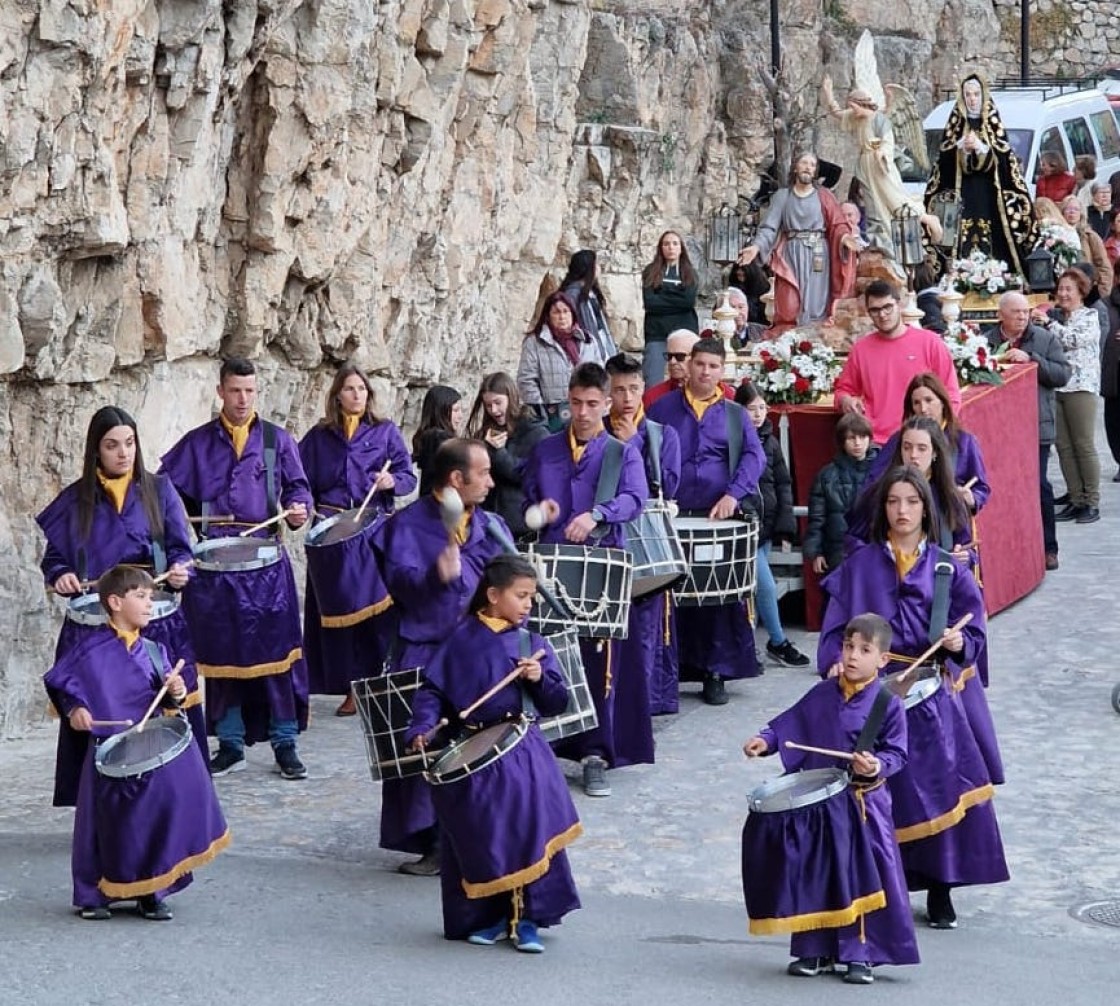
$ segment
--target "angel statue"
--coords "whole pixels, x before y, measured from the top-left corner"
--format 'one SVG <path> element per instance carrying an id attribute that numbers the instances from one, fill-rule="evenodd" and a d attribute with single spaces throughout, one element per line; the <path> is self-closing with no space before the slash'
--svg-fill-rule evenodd
<path id="1" fill-rule="evenodd" d="M 906 192 L 897 161 L 907 155 L 924 171 L 930 170 L 920 120 L 913 96 L 907 89 L 898 85 L 888 85 L 889 101 L 879 79 L 871 34 L 864 30 L 855 50 L 854 69 L 855 86 L 848 94 L 844 108 L 835 99 L 831 78 L 826 75 L 822 82 L 822 100 L 829 111 L 856 140 L 860 152 L 853 173 L 859 182 L 863 196 L 867 235 L 871 245 L 880 249 L 892 260 L 897 260 L 891 234 L 891 218 L 906 208 L 919 218 L 934 244 L 941 239 L 941 226 L 936 216 L 926 212 L 921 198 Z M 896 132 L 904 140 L 901 148 L 896 142 Z"/>

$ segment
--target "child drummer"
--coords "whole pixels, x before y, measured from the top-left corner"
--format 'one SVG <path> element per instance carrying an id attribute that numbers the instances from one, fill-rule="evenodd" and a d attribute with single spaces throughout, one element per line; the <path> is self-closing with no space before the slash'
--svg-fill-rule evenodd
<path id="1" fill-rule="evenodd" d="M 820 929 L 822 912 L 751 921 L 751 933 L 791 932 L 791 962 L 787 973 L 796 976 L 815 976 L 845 966 L 844 982 L 869 985 L 873 980 L 872 967 L 884 964 L 916 964 L 919 959 L 910 905 L 892 818 L 891 795 L 884 781 L 905 766 L 907 754 L 906 719 L 901 701 L 878 685 L 878 672 L 887 664 L 892 632 L 888 623 L 876 614 L 861 614 L 847 622 L 838 674 L 817 684 L 743 746 L 748 758 L 779 753 L 786 772 L 833 767 L 851 768 L 850 795 L 859 805 L 859 815 L 866 829 L 886 906 L 869 910 L 870 901 L 827 913 L 844 924 Z M 744 842 L 744 887 L 764 886 L 771 864 L 753 861 Z M 787 741 L 852 754 L 849 760 L 787 747 Z M 865 750 L 854 751 L 868 721 L 873 716 L 881 721 Z M 814 882 L 813 864 L 805 863 L 800 875 L 807 886 Z M 851 865 L 850 849 L 837 847 L 829 851 Z M 803 891 L 804 896 L 819 896 L 823 911 L 826 891 Z"/>
<path id="2" fill-rule="evenodd" d="M 173 916 L 163 897 L 186 887 L 192 881 L 191 870 L 212 860 L 231 840 L 202 755 L 195 743 L 188 743 L 177 757 L 139 776 L 120 780 L 100 775 L 95 764 L 96 749 L 104 739 L 140 722 L 166 683 L 164 705 L 176 709 L 188 692 L 177 670 L 172 671 L 164 647 L 139 635 L 151 617 L 153 580 L 143 569 L 116 565 L 98 580 L 99 597 L 109 621 L 87 635 L 48 671 L 43 680 L 52 703 L 74 730 L 88 734 L 90 740 L 74 764 L 57 766 L 60 773 L 72 772 L 79 777 L 72 849 L 73 902 L 83 920 L 109 919 L 111 903 L 136 899 L 138 911 L 146 920 L 169 921 Z"/>
<path id="3" fill-rule="evenodd" d="M 538 929 L 559 924 L 563 916 L 581 906 L 564 849 L 583 832 L 562 771 L 534 722 L 521 741 L 503 756 L 461 780 L 431 787 L 441 832 L 441 880 L 445 937 L 488 946 L 510 937 L 519 952 L 539 953 L 544 949 Z M 541 637 L 520 627 L 529 614 L 536 588 L 535 568 L 521 556 L 501 555 L 489 560 L 467 615 L 425 667 L 425 682 L 416 694 L 407 741 L 413 751 L 424 747 L 442 719 L 450 720 L 452 734 L 464 734 L 524 715 L 527 698 L 542 716 L 558 715 L 566 709 L 569 695 L 553 649 Z M 460 713 L 518 668 L 520 673 L 461 721 Z"/>

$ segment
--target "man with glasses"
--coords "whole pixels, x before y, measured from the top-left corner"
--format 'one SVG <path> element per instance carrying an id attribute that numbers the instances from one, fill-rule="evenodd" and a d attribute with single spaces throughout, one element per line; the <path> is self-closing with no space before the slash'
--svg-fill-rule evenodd
<path id="1" fill-rule="evenodd" d="M 873 443 L 881 446 L 900 426 L 907 385 L 915 375 L 928 372 L 935 374 L 947 388 L 955 413 L 960 409 L 961 397 L 957 377 L 948 348 L 936 333 L 906 325 L 902 320 L 898 291 L 888 282 L 876 279 L 865 290 L 866 309 L 875 327 L 868 335 L 856 341 L 834 387 L 836 405 L 841 412 L 859 412 L 871 422 Z"/>
<path id="2" fill-rule="evenodd" d="M 643 398 L 643 406 L 647 409 L 655 402 L 666 394 L 683 387 L 687 378 L 687 362 L 693 347 L 702 338 L 696 333 L 683 328 L 670 333 L 667 339 L 665 355 L 668 375 L 667 380 L 646 389 Z M 725 382 L 720 381 L 720 387 L 724 397 L 730 400 L 734 399 L 734 389 Z"/>

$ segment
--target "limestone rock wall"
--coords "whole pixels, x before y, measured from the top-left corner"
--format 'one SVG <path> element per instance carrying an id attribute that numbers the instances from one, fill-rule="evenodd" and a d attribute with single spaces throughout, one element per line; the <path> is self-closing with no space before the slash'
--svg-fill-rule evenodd
<path id="1" fill-rule="evenodd" d="M 116 402 L 138 416 L 149 466 L 183 431 L 211 416 L 218 356 L 235 351 L 258 359 L 264 413 L 299 434 L 320 414 L 323 392 L 338 361 L 354 357 L 375 375 L 383 411 L 412 423 L 424 388 L 440 380 L 471 394 L 481 371 L 512 366 L 543 275 L 581 246 L 600 248 L 616 333 L 631 346 L 641 341 L 639 272 L 665 227 L 680 228 L 711 287 L 718 277 L 703 259 L 703 220 L 718 205 L 752 194 L 771 149 L 772 112 L 755 67 L 768 56 L 768 0 L 112 0 L 5 0 L 0 6 L 0 447 L 0 544 L 9 572 L 0 586 L 0 736 L 41 713 L 38 679 L 52 651 L 59 613 L 43 595 L 36 566 L 42 547 L 31 516 L 78 473 L 85 425 L 99 405 Z M 953 80 L 957 53 L 1015 68 L 997 0 L 782 0 L 782 47 L 791 85 L 807 95 L 805 128 L 813 135 L 816 80 L 823 64 L 846 87 L 852 46 L 864 25 L 876 34 L 885 79 L 910 79 L 924 102 Z"/>

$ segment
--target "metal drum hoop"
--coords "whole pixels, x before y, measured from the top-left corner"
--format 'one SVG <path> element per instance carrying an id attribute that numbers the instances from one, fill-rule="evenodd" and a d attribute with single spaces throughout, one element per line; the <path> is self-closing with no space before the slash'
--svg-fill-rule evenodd
<path id="1" fill-rule="evenodd" d="M 521 742 L 529 729 L 530 721 L 524 717 L 512 720 L 504 721 L 470 733 L 453 742 L 429 767 L 424 774 L 428 782 L 433 785 L 444 785 L 460 781 L 499 760 Z M 467 742 L 476 741 L 485 735 L 493 735 L 494 740 L 480 755 L 468 763 L 449 769 L 446 765 L 458 759 L 460 751 Z"/>
<path id="2" fill-rule="evenodd" d="M 91 593 L 70 598 L 67 603 L 65 615 L 66 619 L 80 625 L 96 627 L 106 624 L 108 617 L 100 603 L 99 595 Z M 179 592 L 156 589 L 153 593 L 153 609 L 151 621 L 156 621 L 173 615 L 180 608 L 182 596 Z"/>
<path id="3" fill-rule="evenodd" d="M 107 760 L 114 750 L 127 742 L 128 738 L 138 735 L 137 726 L 116 734 L 99 744 L 95 754 L 95 766 L 99 774 L 113 778 L 128 778 L 137 777 L 161 767 L 181 755 L 193 742 L 193 734 L 187 720 L 181 716 L 155 716 L 146 723 L 144 732 L 157 731 L 175 735 L 173 742 L 164 750 L 138 763 L 126 765 L 111 764 Z"/>
<path id="4" fill-rule="evenodd" d="M 766 781 L 750 792 L 748 799 L 750 811 L 754 813 L 779 813 L 798 809 L 822 802 L 843 791 L 849 785 L 850 777 L 845 770 L 837 768 L 822 768 L 793 773 Z"/>
<path id="5" fill-rule="evenodd" d="M 281 547 L 278 543 L 260 539 L 233 537 L 208 539 L 197 542 L 194 547 L 195 566 L 197 570 L 209 572 L 236 572 L 258 570 L 280 562 Z M 257 558 L 250 560 L 243 560 L 235 562 L 223 562 L 216 560 L 223 550 L 232 548 L 234 544 L 244 547 L 248 541 L 257 543 Z"/>

